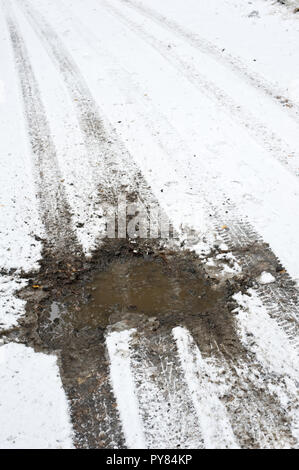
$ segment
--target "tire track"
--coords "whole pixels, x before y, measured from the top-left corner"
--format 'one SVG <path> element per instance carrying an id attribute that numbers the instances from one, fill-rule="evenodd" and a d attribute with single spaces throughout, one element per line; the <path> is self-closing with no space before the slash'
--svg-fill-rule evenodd
<path id="1" fill-rule="evenodd" d="M 139 198 L 153 203 L 153 196 L 150 189 L 133 160 L 110 126 L 101 116 L 98 106 L 90 92 L 81 73 L 76 64 L 51 26 L 33 6 L 27 2 L 19 2 L 33 28 L 42 41 L 49 55 L 53 59 L 63 78 L 74 105 L 77 117 L 82 133 L 89 163 L 94 170 L 95 180 L 98 184 L 99 190 L 97 197 L 97 203 L 109 203 L 116 204 L 118 195 L 125 192 L 132 197 L 137 189 Z"/>
<path id="2" fill-rule="evenodd" d="M 267 364 L 258 362 L 257 357 L 244 345 L 238 350 L 231 347 L 228 340 L 219 343 L 208 352 L 207 336 L 200 319 L 195 320 L 194 339 L 185 326 L 177 326 L 169 330 L 170 325 L 159 326 L 164 331 L 155 331 L 155 319 L 142 320 L 128 314 L 110 328 L 106 339 L 111 362 L 110 375 L 121 416 L 127 445 L 130 449 L 134 442 L 145 448 L 217 448 L 293 448 L 296 444 L 292 418 L 292 414 L 296 409 L 295 397 L 284 374 L 279 374 L 267 369 Z M 194 328 L 194 319 L 187 319 L 187 323 Z M 210 338 L 212 342 L 213 329 L 209 329 Z M 145 326 L 135 324 L 145 320 Z M 201 354 L 198 348 L 202 346 L 205 352 Z M 132 425 L 134 420 L 139 425 Z"/>
<path id="3" fill-rule="evenodd" d="M 62 382 L 68 398 L 70 411 L 74 432 L 74 445 L 78 448 L 88 449 L 92 448 L 121 449 L 126 447 L 125 439 L 122 429 L 121 419 L 118 412 L 109 377 L 109 362 L 106 356 L 105 340 L 101 328 L 93 330 L 89 329 L 84 341 L 83 348 L 81 338 L 84 338 L 84 329 L 75 333 L 72 338 L 66 338 L 63 344 L 59 345 L 59 363 Z"/>
<path id="4" fill-rule="evenodd" d="M 118 0 L 144 15 L 170 31 L 183 38 L 192 46 L 213 57 L 231 69 L 255 88 L 272 98 L 277 105 L 282 105 L 284 109 L 295 121 L 299 122 L 299 106 L 286 98 L 281 91 L 263 77 L 255 73 L 250 72 L 240 58 L 235 57 L 230 54 L 223 52 L 221 48 L 215 45 L 209 41 L 192 32 L 185 29 L 175 21 L 169 19 L 150 7 L 143 5 L 133 0 Z"/>
<path id="5" fill-rule="evenodd" d="M 73 230 L 71 218 L 71 210 L 66 197 L 55 149 L 40 92 L 30 61 L 29 56 L 17 23 L 7 3 L 2 3 L 6 19 L 12 46 L 23 102 L 26 122 L 31 149 L 34 156 L 35 177 L 40 205 L 40 216 L 45 228 L 47 236 L 47 247 L 52 254 L 71 255 L 80 250 Z"/>
<path id="6" fill-rule="evenodd" d="M 237 444 L 242 448 L 280 448 L 293 447 L 295 443 L 292 418 L 286 410 L 286 403 L 281 403 L 279 399 L 281 395 L 279 390 L 291 398 L 287 406 L 292 413 L 296 408 L 296 403 L 292 389 L 284 375 L 277 375 L 267 369 L 266 365 L 258 362 L 255 355 L 240 341 L 240 334 L 238 328 L 233 335 L 227 336 L 227 331 L 222 338 L 217 338 L 214 334 L 213 324 L 205 331 L 204 323 L 199 319 L 194 326 L 191 319 L 187 319 L 180 324 L 184 327 L 174 328 L 173 335 L 179 329 L 178 346 L 178 353 L 183 369 L 186 369 L 186 376 L 200 413 L 204 400 L 211 400 L 203 409 L 203 418 L 209 408 L 217 410 L 220 423 L 212 423 L 210 428 L 214 428 L 213 438 L 217 436 L 225 442 L 226 437 L 229 448 Z M 208 390 L 207 394 L 197 396 L 199 389 Z M 256 337 L 248 337 L 250 342 L 254 342 Z M 236 317 L 232 316 L 232 329 Z M 210 336 L 210 348 L 207 340 Z M 211 419 L 211 415 L 207 415 L 206 419 Z M 198 348 L 201 354 L 198 359 Z M 194 386 L 199 380 L 199 385 Z M 223 426 L 223 432 L 219 431 Z M 192 338 L 189 332 L 192 331 Z"/>
<path id="7" fill-rule="evenodd" d="M 298 440 L 299 416 L 299 406 L 297 396 L 297 386 L 296 384 L 299 370 L 298 365 L 298 353 L 290 344 L 287 337 L 280 328 L 278 328 L 277 323 L 270 318 L 265 309 L 259 300 L 254 290 L 250 289 L 246 294 L 236 294 L 235 299 L 239 305 L 236 320 L 236 325 L 239 332 L 239 336 L 243 345 L 252 361 L 258 364 L 257 368 L 263 371 L 266 378 L 265 382 L 271 395 L 275 395 L 279 401 L 292 430 L 293 436 Z"/>
<path id="8" fill-rule="evenodd" d="M 223 366 L 223 373 L 230 388 L 225 395 L 224 399 L 232 425 L 234 434 L 238 436 L 243 448 L 276 449 L 293 448 L 296 444 L 292 423 L 287 415 L 285 407 L 281 403 L 277 395 L 273 391 L 279 383 L 280 379 L 274 378 L 269 373 L 265 373 L 264 367 L 259 364 L 254 358 L 247 355 L 244 359 L 234 360 L 230 360 L 226 366 L 224 361 L 220 361 Z M 284 388 L 288 393 L 288 384 Z"/>
<path id="9" fill-rule="evenodd" d="M 143 332 L 139 330 L 131 347 L 131 360 L 140 412 L 142 419 L 147 443 L 149 448 L 166 448 L 177 449 L 181 448 L 188 449 L 205 447 L 196 412 L 184 381 L 176 355 L 175 345 L 170 335 L 150 332 Z"/>
<path id="10" fill-rule="evenodd" d="M 276 159 L 285 165 L 288 170 L 299 176 L 299 171 L 298 164 L 292 162 L 292 158 L 299 158 L 299 154 L 296 148 L 292 148 L 269 128 L 236 102 L 227 94 L 215 84 L 207 79 L 192 63 L 186 61 L 177 54 L 173 48 L 169 48 L 167 44 L 148 32 L 140 25 L 115 8 L 105 0 L 102 0 L 105 9 L 127 26 L 140 37 L 141 37 L 157 51 L 165 60 L 176 68 L 179 73 L 201 92 L 203 92 L 240 125 L 268 152 Z"/>
<path id="11" fill-rule="evenodd" d="M 178 364 L 175 360 L 175 345 L 170 335 L 157 335 L 139 328 L 130 328 L 130 323 L 138 323 L 138 316 L 134 318 L 127 318 L 123 316 L 121 321 L 110 327 L 106 339 L 106 343 L 111 363 L 110 370 L 111 381 L 122 421 L 124 435 L 126 436 L 126 444 L 128 448 L 139 448 L 160 449 L 167 448 L 176 449 L 203 448 L 204 446 L 195 411 Z"/>
<path id="12" fill-rule="evenodd" d="M 211 449 L 240 448 L 233 434 L 229 420 L 225 408 L 217 395 L 217 390 L 208 378 L 209 370 L 206 363 L 203 359 L 199 350 L 195 344 L 190 334 L 186 328 L 178 327 L 171 330 L 177 346 L 182 371 L 183 370 L 185 379 L 199 420 L 199 423 L 205 444 L 205 448 Z"/>
<path id="13" fill-rule="evenodd" d="M 299 294 L 294 282 L 290 276 L 284 269 L 279 259 L 273 252 L 269 246 L 255 230 L 247 220 L 239 217 L 236 219 L 238 212 L 233 206 L 227 215 L 224 209 L 220 214 L 218 208 L 213 209 L 218 213 L 219 220 L 225 221 L 226 228 L 222 230 L 218 224 L 214 224 L 215 229 L 220 239 L 234 255 L 242 269 L 248 275 L 250 279 L 255 279 L 264 271 L 270 271 L 275 278 L 275 283 L 271 284 L 259 285 L 255 283 L 257 294 L 266 308 L 268 313 L 286 333 L 291 343 L 298 349 L 299 319 Z"/>

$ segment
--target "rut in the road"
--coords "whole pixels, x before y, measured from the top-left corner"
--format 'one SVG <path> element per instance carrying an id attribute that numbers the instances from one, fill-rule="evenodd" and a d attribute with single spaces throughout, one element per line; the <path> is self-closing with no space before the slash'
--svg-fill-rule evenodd
<path id="1" fill-rule="evenodd" d="M 56 154 L 55 146 L 52 140 L 45 109 L 41 99 L 39 88 L 29 59 L 27 50 L 17 24 L 7 3 L 3 3 L 12 45 L 23 101 L 29 139 L 34 159 L 33 163 L 38 195 L 40 202 L 40 215 L 47 234 L 47 249 L 58 257 L 67 257 L 67 253 L 74 255 L 79 249 L 78 244 L 74 234 L 71 219 L 71 210 L 66 198 Z"/>

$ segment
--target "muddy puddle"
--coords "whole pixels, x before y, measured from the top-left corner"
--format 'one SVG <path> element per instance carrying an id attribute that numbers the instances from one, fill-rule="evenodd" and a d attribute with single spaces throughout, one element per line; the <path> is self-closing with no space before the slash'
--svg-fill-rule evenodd
<path id="1" fill-rule="evenodd" d="M 208 282 L 196 274 L 185 271 L 180 271 L 164 265 L 160 262 L 137 259 L 120 262 L 115 261 L 110 264 L 106 270 L 95 275 L 94 279 L 85 286 L 81 304 L 75 303 L 72 296 L 67 297 L 62 305 L 56 302 L 52 302 L 49 318 L 50 322 L 56 324 L 61 323 L 77 330 L 87 327 L 95 328 L 100 327 L 105 328 L 114 314 L 123 313 L 136 313 L 151 316 L 177 315 L 186 312 L 197 314 L 210 307 L 216 295 L 216 291 L 208 292 Z"/>
<path id="2" fill-rule="evenodd" d="M 42 347 L 51 350 L 64 350 L 67 343 L 76 342 L 77 346 L 85 347 L 85 338 L 104 336 L 107 326 L 130 316 L 133 322 L 135 315 L 138 328 L 138 318 L 157 318 L 160 326 L 168 329 L 182 323 L 199 323 L 203 335 L 213 334 L 220 340 L 226 330 L 232 335 L 232 316 L 228 307 L 228 301 L 236 287 L 226 283 L 220 285 L 216 279 L 210 277 L 196 255 L 189 252 L 156 252 L 149 255 L 143 252 L 136 255 L 125 247 L 125 249 L 116 251 L 117 255 L 103 262 L 104 256 L 99 257 L 99 265 L 85 270 L 71 282 L 52 277 L 54 284 L 50 285 L 47 278 L 47 289 L 33 292 L 31 287 L 32 302 L 28 303 L 28 312 L 35 310 L 37 315 L 34 328 L 35 336 Z M 44 286 L 42 280 L 38 279 L 33 282 Z M 61 276 L 61 268 L 56 275 Z M 36 301 L 40 295 L 40 302 Z"/>
<path id="3" fill-rule="evenodd" d="M 194 265 L 188 260 L 168 257 L 167 261 L 160 259 L 129 256 L 111 261 L 103 268 L 63 289 L 60 296 L 50 297 L 41 302 L 38 309 L 37 335 L 42 345 L 51 350 L 65 350 L 67 345 L 76 343 L 76 349 L 86 348 L 86 340 L 89 345 L 90 338 L 100 338 L 105 332 L 107 326 L 121 320 L 129 315 L 133 323 L 138 327 L 140 318 L 157 318 L 160 326 L 164 325 L 168 328 L 188 318 L 197 319 L 211 311 L 217 310 L 216 306 L 224 292 L 216 288 L 198 267 Z"/>
<path id="4" fill-rule="evenodd" d="M 209 276 L 203 264 L 194 253 L 186 251 L 169 251 L 158 247 L 138 246 L 125 243 L 121 245 L 103 247 L 90 263 L 84 262 L 54 263 L 50 258 L 39 273 L 24 290 L 23 296 L 27 301 L 27 314 L 22 327 L 22 341 L 40 351 L 55 353 L 58 359 L 62 381 L 70 403 L 75 435 L 76 446 L 85 448 L 114 447 L 122 448 L 124 444 L 114 398 L 109 380 L 109 363 L 105 341 L 108 326 L 123 323 L 125 328 L 136 328 L 141 338 L 145 337 L 152 346 L 153 362 L 158 354 L 159 337 L 168 337 L 172 328 L 178 325 L 184 325 L 192 331 L 193 337 L 201 346 L 203 355 L 213 354 L 224 346 L 231 356 L 239 355 L 240 347 L 234 331 L 234 320 L 230 305 L 232 294 L 240 289 L 240 283 L 232 280 L 221 283 Z"/>

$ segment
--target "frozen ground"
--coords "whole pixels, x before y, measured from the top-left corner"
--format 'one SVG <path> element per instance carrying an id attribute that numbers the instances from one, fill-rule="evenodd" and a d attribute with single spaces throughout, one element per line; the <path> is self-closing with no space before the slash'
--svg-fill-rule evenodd
<path id="1" fill-rule="evenodd" d="M 148 351 L 157 340 L 161 362 L 150 365 L 161 380 L 148 375 L 149 356 L 144 340 L 133 347 L 140 348 L 141 362 L 129 351 L 135 328 L 110 332 L 105 340 L 111 367 L 111 389 L 118 408 L 119 431 L 125 446 L 238 447 L 295 447 L 298 433 L 297 403 L 295 385 L 298 379 L 297 336 L 299 268 L 298 245 L 299 219 L 299 58 L 299 13 L 294 13 L 297 2 L 289 2 L 289 8 L 271 0 L 234 1 L 164 0 L 1 0 L 0 19 L 0 113 L 1 134 L 0 211 L 0 327 L 3 336 L 0 349 L 1 419 L 0 447 L 71 447 L 72 433 L 68 407 L 55 356 L 36 352 L 27 346 L 8 342 L 7 332 L 16 328 L 18 320 L 24 318 L 26 302 L 13 294 L 27 285 L 26 274 L 38 271 L 45 239 L 49 244 L 49 252 L 79 252 L 88 259 L 97 247 L 105 224 L 105 203 L 114 201 L 121 191 L 137 194 L 146 203 L 156 200 L 178 231 L 181 244 L 194 249 L 209 271 L 217 268 L 220 281 L 250 270 L 255 286 L 246 294 L 236 293 L 237 310 L 235 330 L 247 356 L 228 362 L 220 346 L 219 356 L 206 358 L 191 326 L 178 325 L 157 339 L 149 339 Z M 167 385 L 171 399 L 171 419 L 160 426 L 166 413 L 161 384 Z M 236 396 L 229 400 L 229 384 L 236 386 Z M 264 389 L 268 398 L 260 398 L 255 388 Z M 170 361 L 174 366 L 173 376 L 164 365 Z M 149 396 L 155 396 L 156 408 L 149 404 Z M 179 409 L 187 410 L 182 421 Z M 202 397 L 207 389 L 211 400 Z M 204 380 L 197 372 L 204 370 Z M 144 387 L 137 385 L 141 377 Z"/>

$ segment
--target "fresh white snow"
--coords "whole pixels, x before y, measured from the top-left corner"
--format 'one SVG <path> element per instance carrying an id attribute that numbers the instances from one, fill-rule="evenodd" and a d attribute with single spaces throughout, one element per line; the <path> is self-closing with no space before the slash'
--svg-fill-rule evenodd
<path id="1" fill-rule="evenodd" d="M 0 347 L 0 448 L 4 449 L 33 448 L 59 449 L 72 447 L 72 427 L 68 415 L 68 407 L 61 381 L 56 356 L 33 352 L 33 349 L 20 344 L 12 343 Z"/>

